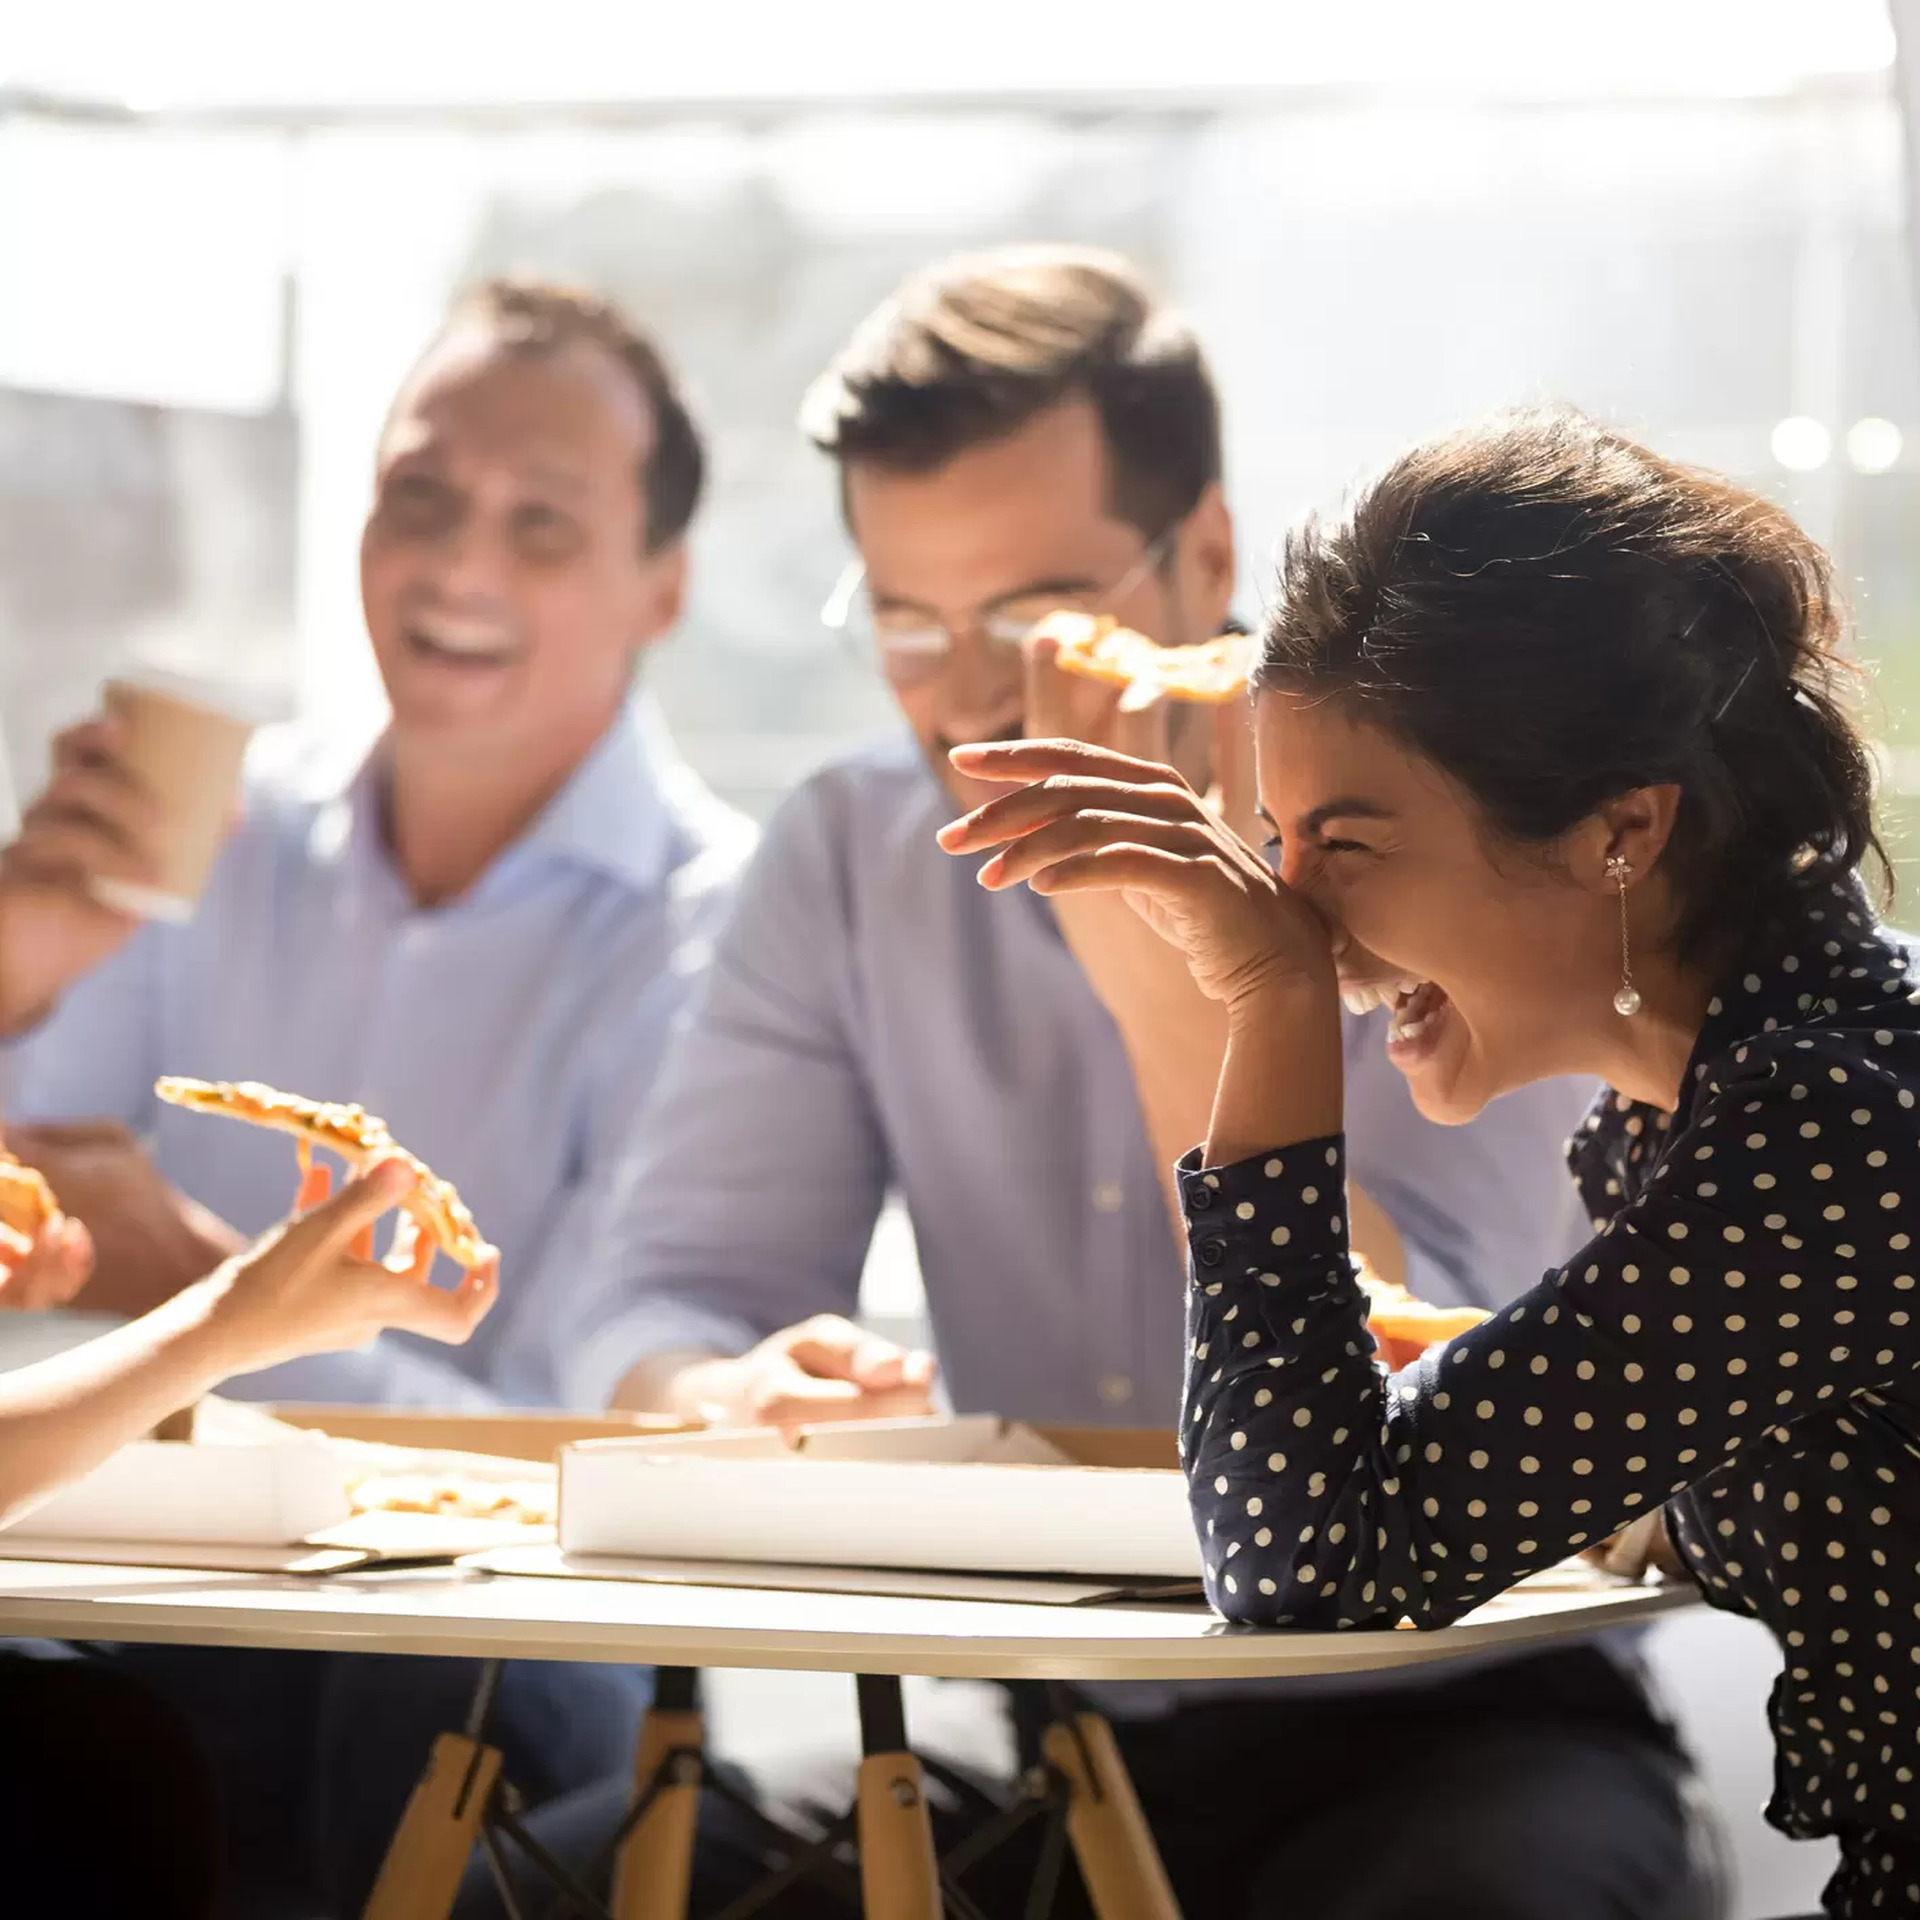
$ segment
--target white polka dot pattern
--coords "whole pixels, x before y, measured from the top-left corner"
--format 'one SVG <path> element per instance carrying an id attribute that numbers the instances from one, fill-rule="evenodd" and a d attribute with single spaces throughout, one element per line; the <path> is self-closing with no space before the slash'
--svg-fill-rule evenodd
<path id="1" fill-rule="evenodd" d="M 1844 1864 L 1828 1895 L 1831 1913 L 1920 1912 L 1920 1703 L 1920 1113 L 1920 1008 L 1904 951 L 1873 930 L 1857 888 L 1818 898 L 1793 954 L 1737 970 L 1710 1006 L 1674 1115 L 1604 1095 L 1569 1151 L 1597 1236 L 1567 1267 L 1487 1322 L 1390 1380 L 1375 1363 L 1343 1231 L 1344 1145 L 1339 1138 L 1287 1145 L 1229 1169 L 1180 1170 L 1191 1254 L 1189 1382 L 1181 1433 L 1212 1600 L 1229 1619 L 1327 1628 L 1447 1623 L 1532 1570 L 1604 1540 L 1647 1510 L 1667 1504 L 1670 1529 L 1709 1601 L 1767 1622 L 1787 1664 L 1772 1705 L 1780 1762 L 1770 1818 L 1794 1835 L 1840 1834 Z"/>

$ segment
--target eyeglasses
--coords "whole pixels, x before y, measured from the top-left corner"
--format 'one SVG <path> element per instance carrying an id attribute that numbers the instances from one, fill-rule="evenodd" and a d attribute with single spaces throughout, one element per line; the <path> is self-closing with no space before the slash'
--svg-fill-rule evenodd
<path id="1" fill-rule="evenodd" d="M 1070 611 L 1096 615 L 1108 612 L 1162 565 L 1174 542 L 1174 528 L 1158 536 L 1120 579 L 1108 588 L 1010 595 L 981 605 L 958 625 L 935 620 L 915 608 L 874 608 L 867 593 L 865 564 L 856 558 L 843 571 L 819 614 L 823 625 L 847 639 L 870 647 L 884 673 L 896 687 L 911 688 L 936 680 L 947 670 L 961 634 L 975 633 L 993 650 L 1017 651 L 1037 626 L 1054 612 Z"/>

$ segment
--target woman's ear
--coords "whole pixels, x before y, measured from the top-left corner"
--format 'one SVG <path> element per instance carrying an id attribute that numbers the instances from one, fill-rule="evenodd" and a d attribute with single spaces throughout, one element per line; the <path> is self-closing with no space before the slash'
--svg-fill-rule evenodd
<path id="1" fill-rule="evenodd" d="M 1634 789 L 1607 802 L 1574 829 L 1569 851 L 1572 874 L 1581 884 L 1598 889 L 1614 888 L 1618 883 L 1613 863 L 1624 860 L 1631 879 L 1644 879 L 1653 871 L 1670 839 L 1677 816 L 1681 793 L 1678 784 L 1659 784 Z"/>

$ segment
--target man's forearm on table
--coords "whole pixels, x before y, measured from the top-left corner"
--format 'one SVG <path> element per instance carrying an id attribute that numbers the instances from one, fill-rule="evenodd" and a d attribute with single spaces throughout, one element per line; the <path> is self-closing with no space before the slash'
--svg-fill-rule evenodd
<path id="1" fill-rule="evenodd" d="M 725 1358 L 712 1350 L 685 1349 L 652 1354 L 631 1366 L 616 1385 L 610 1404 L 613 1411 L 671 1414 L 681 1418 L 692 1418 L 689 1389 L 698 1385 L 695 1370 Z"/>
<path id="2" fill-rule="evenodd" d="M 580 1318 L 553 1332 L 552 1363 L 557 1403 L 577 1410 L 604 1409 L 628 1412 L 676 1411 L 672 1398 L 683 1370 L 747 1352 L 762 1336 L 758 1318 L 728 1304 L 718 1286 L 676 1283 L 673 1289 L 625 1286 L 604 1288 Z"/>
<path id="3" fill-rule="evenodd" d="M 84 1205 L 74 1209 L 93 1236 L 95 1252 L 94 1272 L 78 1304 L 133 1319 L 174 1297 L 183 1289 L 248 1248 L 250 1240 L 218 1216 L 184 1197 L 178 1214 L 123 1224 Z"/>

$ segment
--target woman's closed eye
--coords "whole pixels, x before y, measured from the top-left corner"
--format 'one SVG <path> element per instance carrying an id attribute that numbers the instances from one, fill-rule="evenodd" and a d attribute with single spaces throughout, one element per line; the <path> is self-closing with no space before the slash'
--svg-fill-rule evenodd
<path id="1" fill-rule="evenodd" d="M 1314 856 L 1320 859 L 1346 854 L 1370 854 L 1376 850 L 1366 844 L 1355 840 L 1314 835 L 1309 837 L 1306 843 Z M 1260 851 L 1268 864 L 1277 875 L 1281 872 L 1286 843 L 1283 835 L 1275 828 L 1260 844 Z"/>

